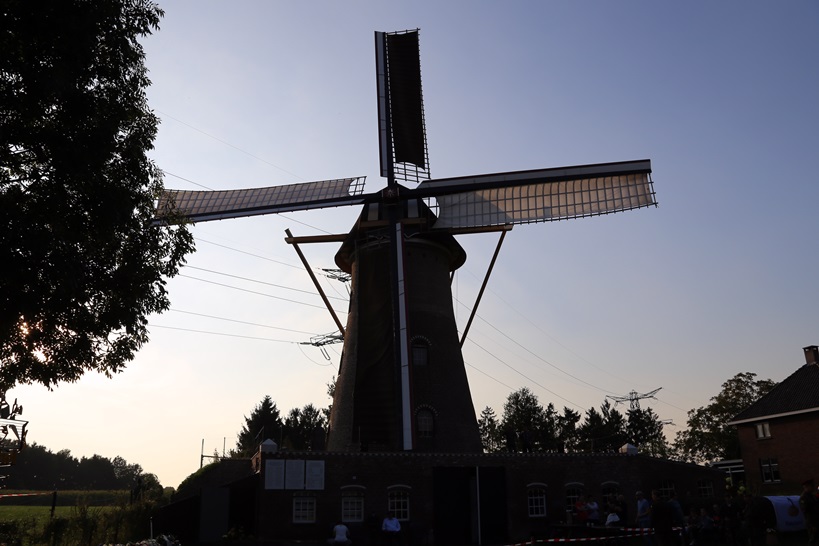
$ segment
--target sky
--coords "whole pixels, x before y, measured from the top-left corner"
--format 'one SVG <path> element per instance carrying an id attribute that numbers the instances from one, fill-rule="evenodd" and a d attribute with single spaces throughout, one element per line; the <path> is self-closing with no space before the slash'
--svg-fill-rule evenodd
<path id="1" fill-rule="evenodd" d="M 380 190 L 373 32 L 420 28 L 421 64 L 431 171 L 434 178 L 650 158 L 659 206 L 600 217 L 515 227 L 507 236 L 463 350 L 476 414 L 489 405 L 500 416 L 509 393 L 527 386 L 541 402 L 582 412 L 613 397 L 662 389 L 641 404 L 674 423 L 665 428 L 669 438 L 685 428 L 687 410 L 706 405 L 727 379 L 746 371 L 779 381 L 804 364 L 803 346 L 818 344 L 819 186 L 815 167 L 819 138 L 819 4 L 812 1 L 659 3 L 646 1 L 518 2 L 216 1 L 163 2 L 162 30 L 143 40 L 151 81 L 149 103 L 162 121 L 151 157 L 166 173 L 165 187 L 179 189 L 234 189 L 367 175 L 366 192 Z M 50 391 L 37 385 L 19 386 L 7 393 L 24 405 L 30 441 L 79 456 L 125 457 L 173 488 L 199 467 L 201 449 L 207 456 L 234 447 L 245 417 L 268 394 L 283 413 L 308 403 L 327 406 L 327 385 L 337 373 L 341 345 L 309 346 L 310 338 L 336 329 L 292 247 L 284 242 L 286 228 L 298 236 L 348 232 L 360 210 L 350 207 L 203 223 L 192 228 L 197 247 L 179 276 L 168 282 L 171 310 L 150 318 L 150 340 L 123 372 L 111 378 L 93 374 Z M 497 242 L 497 234 L 460 236 L 469 258 L 452 283 L 459 328 L 464 328 Z M 301 247 L 313 269 L 334 268 L 335 244 L 317 244 Z M 343 322 L 348 293 L 342 282 L 321 278 Z"/>

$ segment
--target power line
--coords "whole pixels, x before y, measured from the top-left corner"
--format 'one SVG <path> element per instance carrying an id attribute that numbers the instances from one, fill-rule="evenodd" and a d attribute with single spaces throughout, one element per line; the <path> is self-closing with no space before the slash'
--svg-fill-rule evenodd
<path id="1" fill-rule="evenodd" d="M 287 340 L 282 340 L 235 334 L 231 334 L 193 329 L 169 326 L 150 323 L 147 325 L 154 328 L 159 328 L 205 334 L 218 336 L 257 340 L 262 341 L 284 343 L 289 343 L 298 345 L 298 342 Z"/>
<path id="2" fill-rule="evenodd" d="M 271 329 L 273 329 L 307 335 L 315 335 L 311 332 L 303 331 L 279 327 L 244 321 L 200 313 L 171 308 L 169 311 L 208 318 L 229 322 Z"/>
<path id="3" fill-rule="evenodd" d="M 323 306 L 317 305 L 272 295 L 260 292 L 242 288 L 200 278 L 187 275 L 181 273 L 177 276 L 195 280 L 240 291 L 288 302 L 320 309 L 327 309 Z M 334 310 L 339 313 L 346 313 L 346 311 Z"/>
<path id="4" fill-rule="evenodd" d="M 246 281 L 287 290 L 313 295 L 315 295 L 315 292 L 308 290 L 294 288 L 249 278 L 208 269 L 194 266 L 186 265 L 185 269 L 193 269 L 219 275 Z M 336 297 L 331 298 L 342 301 L 346 301 L 346 298 Z"/>
<path id="5" fill-rule="evenodd" d="M 531 355 L 554 369 L 579 382 L 604 393 L 611 392 L 586 381 L 566 371 L 525 347 L 521 344 L 499 329 L 485 319 L 477 315 L 479 319 L 507 339 Z"/>
<path id="6" fill-rule="evenodd" d="M 266 164 L 280 171 L 297 178 L 302 181 L 303 178 L 283 168 L 260 157 L 243 149 L 204 131 L 192 125 L 159 110 L 155 110 L 156 112 L 185 126 L 210 138 Z"/>
<path id="7" fill-rule="evenodd" d="M 584 409 L 579 405 L 551 390 L 513 367 L 500 358 L 489 351 L 473 340 L 470 340 L 470 342 L 497 360 L 502 364 L 529 381 L 543 390 L 580 409 Z"/>
<path id="8" fill-rule="evenodd" d="M 213 191 L 213 188 L 204 185 L 178 175 L 172 173 L 166 170 L 162 170 L 163 174 L 171 176 L 177 178 L 195 185 L 207 190 Z"/>

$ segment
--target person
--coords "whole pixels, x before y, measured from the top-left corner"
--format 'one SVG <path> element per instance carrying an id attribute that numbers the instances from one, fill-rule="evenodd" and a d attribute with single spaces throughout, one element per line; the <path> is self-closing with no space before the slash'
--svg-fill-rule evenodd
<path id="1" fill-rule="evenodd" d="M 808 544 L 819 544 L 819 501 L 816 496 L 816 488 L 813 479 L 809 479 L 802 483 L 802 493 L 799 499 L 800 508 L 804 518 L 808 537 Z"/>
<path id="2" fill-rule="evenodd" d="M 671 504 L 661 498 L 659 491 L 653 489 L 652 494 L 652 501 L 650 510 L 651 518 L 651 525 L 654 530 L 656 542 L 659 546 L 674 546 L 676 543 L 673 527 L 673 508 Z"/>
<path id="3" fill-rule="evenodd" d="M 587 516 L 586 519 L 588 526 L 595 526 L 600 524 L 600 508 L 598 504 L 592 496 L 589 496 L 585 506 Z"/>
<path id="4" fill-rule="evenodd" d="M 335 545 L 351 545 L 352 543 L 348 527 L 341 522 L 338 522 L 333 528 L 333 533 L 334 537 L 328 541 L 328 544 Z"/>
<path id="5" fill-rule="evenodd" d="M 745 498 L 743 527 L 744 526 L 745 543 L 751 546 L 765 546 L 767 539 L 767 529 L 772 528 L 776 526 L 775 515 L 772 511 L 772 506 L 769 501 L 760 496 L 753 495 L 747 491 Z"/>
<path id="6" fill-rule="evenodd" d="M 637 503 L 636 526 L 645 528 L 650 527 L 651 523 L 650 512 L 650 502 L 645 497 L 641 490 L 636 492 Z"/>
<path id="7" fill-rule="evenodd" d="M 586 525 L 588 517 L 588 510 L 585 496 L 581 496 L 576 500 L 574 508 L 574 520 L 577 524 L 582 525 Z"/>
<path id="8" fill-rule="evenodd" d="M 741 533 L 741 508 L 738 503 L 734 500 L 730 492 L 726 492 L 723 505 L 720 507 L 719 516 L 721 527 L 721 541 L 732 546 L 739 546 L 742 540 Z"/>
<path id="9" fill-rule="evenodd" d="M 630 522 L 629 518 L 628 509 L 628 505 L 624 495 L 622 494 L 618 494 L 614 503 L 614 509 L 619 518 L 619 526 L 623 527 L 628 526 Z"/>
<path id="10" fill-rule="evenodd" d="M 393 513 L 389 513 L 384 519 L 382 523 L 382 532 L 385 538 L 385 543 L 388 545 L 399 545 L 399 534 L 401 530 L 401 526 L 400 523 Z"/>
<path id="11" fill-rule="evenodd" d="M 622 507 L 617 497 L 613 494 L 609 495 L 604 505 L 604 512 L 606 516 L 604 523 L 606 527 L 621 527 L 625 526 L 625 521 L 622 514 Z"/>
<path id="12" fill-rule="evenodd" d="M 705 507 L 701 508 L 698 523 L 698 532 L 699 544 L 708 545 L 715 543 L 718 535 L 718 531 L 717 526 L 713 518 Z"/>
<path id="13" fill-rule="evenodd" d="M 676 495 L 676 491 L 671 491 L 669 498 L 668 503 L 671 508 L 672 514 L 672 522 L 675 527 L 684 527 L 685 521 L 684 512 L 680 503 Z"/>

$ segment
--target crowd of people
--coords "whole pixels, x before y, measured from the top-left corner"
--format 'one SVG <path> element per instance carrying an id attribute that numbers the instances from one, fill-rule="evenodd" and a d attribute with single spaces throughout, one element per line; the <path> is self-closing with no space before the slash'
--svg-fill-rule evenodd
<path id="1" fill-rule="evenodd" d="M 371 543 L 377 542 L 386 546 L 396 546 L 400 544 L 400 538 L 401 526 L 400 522 L 393 513 L 389 513 L 382 521 L 380 527 L 380 540 L 374 536 L 369 537 Z M 338 522 L 334 527 L 332 531 L 333 537 L 327 541 L 329 545 L 340 545 L 351 546 L 353 543 L 349 528 L 342 522 Z M 374 533 L 376 526 L 371 521 L 376 517 L 372 514 L 370 518 L 371 522 L 370 528 L 371 534 L 376 534 Z"/>
<path id="2" fill-rule="evenodd" d="M 572 511 L 573 523 L 581 525 L 615 527 L 632 527 L 652 529 L 645 537 L 646 546 L 704 546 L 715 545 L 742 546 L 762 546 L 769 543 L 769 535 L 776 527 L 776 517 L 772 504 L 762 497 L 748 494 L 737 496 L 726 494 L 723 500 L 708 507 L 697 505 L 684 508 L 673 492 L 665 498 L 655 489 L 649 496 L 640 491 L 635 493 L 635 502 L 629 503 L 622 494 L 607 496 L 600 503 L 592 496 L 582 496 L 577 499 Z M 808 544 L 819 544 L 819 495 L 812 479 L 804 483 L 799 508 L 805 520 Z M 630 514 L 630 504 L 634 511 Z"/>

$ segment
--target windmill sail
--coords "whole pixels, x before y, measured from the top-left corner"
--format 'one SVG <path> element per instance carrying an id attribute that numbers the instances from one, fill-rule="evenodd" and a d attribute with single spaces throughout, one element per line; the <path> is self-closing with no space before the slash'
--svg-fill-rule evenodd
<path id="1" fill-rule="evenodd" d="M 560 220 L 599 215 L 656 205 L 649 160 L 637 161 L 504 173 L 427 181 L 420 185 L 417 192 L 424 195 L 434 195 L 439 208 L 435 229 L 471 228 L 509 224 L 520 224 Z"/>
<path id="2" fill-rule="evenodd" d="M 395 179 L 416 182 L 429 178 L 427 149 L 421 80 L 418 30 L 396 33 L 375 32 L 376 56 L 381 176 L 387 178 L 391 186 Z"/>
<path id="3" fill-rule="evenodd" d="M 259 188 L 213 191 L 167 190 L 158 198 L 156 223 L 164 223 L 178 215 L 196 222 L 329 207 L 362 204 L 365 198 L 361 197 L 365 177 L 357 177 Z"/>

